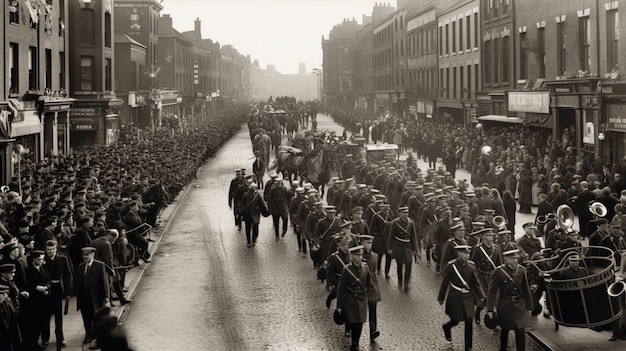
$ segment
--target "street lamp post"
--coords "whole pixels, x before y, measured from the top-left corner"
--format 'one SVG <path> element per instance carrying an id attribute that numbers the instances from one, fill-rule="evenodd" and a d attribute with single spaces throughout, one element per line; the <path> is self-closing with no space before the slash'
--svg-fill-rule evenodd
<path id="1" fill-rule="evenodd" d="M 156 111 L 157 109 L 157 118 L 158 124 L 156 129 L 160 130 L 162 122 L 161 109 L 161 94 L 159 90 L 159 84 L 158 75 L 161 69 L 162 68 L 155 65 L 151 65 L 149 70 L 148 75 L 152 80 L 152 96 L 155 106 Z M 154 126 L 154 122 L 152 122 L 153 126 Z M 152 121 L 154 120 L 151 118 Z"/>

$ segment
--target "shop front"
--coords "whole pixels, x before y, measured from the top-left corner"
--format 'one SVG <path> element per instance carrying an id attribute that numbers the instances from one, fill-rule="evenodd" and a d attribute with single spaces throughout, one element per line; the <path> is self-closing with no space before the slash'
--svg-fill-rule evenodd
<path id="1" fill-rule="evenodd" d="M 69 125 L 70 112 L 75 100 L 68 98 L 55 98 L 44 96 L 39 97 L 39 106 L 41 113 L 41 119 L 43 122 L 43 155 L 49 155 L 53 156 L 64 155 L 69 155 L 70 138 Z"/>
<path id="2" fill-rule="evenodd" d="M 375 111 L 379 114 L 386 115 L 384 114 L 390 113 L 392 101 L 389 93 L 376 93 L 375 105 L 376 107 Z"/>
<path id="3" fill-rule="evenodd" d="M 11 176 L 11 148 L 15 139 L 12 139 L 10 133 L 10 121 L 11 111 L 8 105 L 8 102 L 0 102 L 0 184 L 7 184 Z"/>
<path id="4" fill-rule="evenodd" d="M 626 154 L 626 82 L 603 82 L 598 87 L 601 99 L 602 113 L 602 118 L 600 122 L 600 126 L 597 132 L 602 154 L 606 160 L 614 162 L 623 158 Z"/>
<path id="5" fill-rule="evenodd" d="M 94 100 L 76 100 L 70 114 L 69 122 L 70 142 L 71 147 L 77 147 L 89 145 L 110 145 L 116 143 L 119 138 L 120 123 L 117 109 L 124 101 L 113 97 L 109 98 Z"/>
<path id="6" fill-rule="evenodd" d="M 461 124 L 465 124 L 464 111 L 464 107 L 463 103 L 457 100 L 437 100 L 437 113 L 435 119 L 441 123 Z"/>
<path id="7" fill-rule="evenodd" d="M 579 150 L 589 153 L 598 153 L 600 147 L 597 135 L 600 123 L 600 102 L 598 89 L 600 78 L 588 77 L 590 78 L 577 78 L 559 79 L 545 82 L 550 94 L 550 111 L 552 118 L 552 135 L 554 139 L 559 140 L 563 143 L 571 143 Z"/>

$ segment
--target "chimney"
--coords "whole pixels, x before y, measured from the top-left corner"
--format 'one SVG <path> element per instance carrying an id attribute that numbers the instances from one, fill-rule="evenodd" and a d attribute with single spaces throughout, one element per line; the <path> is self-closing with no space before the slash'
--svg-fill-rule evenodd
<path id="1" fill-rule="evenodd" d="M 199 18 L 195 18 L 197 19 L 194 22 L 194 30 L 196 34 L 200 35 L 201 33 L 201 20 L 200 22 Z"/>

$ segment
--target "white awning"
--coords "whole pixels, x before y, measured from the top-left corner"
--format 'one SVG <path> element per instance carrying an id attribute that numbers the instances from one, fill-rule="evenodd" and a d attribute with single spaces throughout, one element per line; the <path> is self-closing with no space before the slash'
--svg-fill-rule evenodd
<path id="1" fill-rule="evenodd" d="M 16 137 L 40 133 L 42 129 L 42 125 L 38 115 L 38 111 L 34 110 L 27 110 L 23 112 L 24 120 L 19 122 L 13 122 L 11 126 L 11 137 L 14 138 Z"/>
<path id="2" fill-rule="evenodd" d="M 487 115 L 478 117 L 479 122 L 480 121 L 493 121 L 507 123 L 520 124 L 524 123 L 524 119 L 522 118 L 516 117 L 512 117 L 500 115 Z"/>

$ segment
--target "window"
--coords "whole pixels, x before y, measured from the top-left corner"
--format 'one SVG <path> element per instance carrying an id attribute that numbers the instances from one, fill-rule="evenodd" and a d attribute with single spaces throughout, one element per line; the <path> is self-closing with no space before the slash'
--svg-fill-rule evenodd
<path id="1" fill-rule="evenodd" d="M 456 21 L 452 22 L 451 43 L 452 41 L 452 52 L 453 54 L 456 50 Z"/>
<path id="2" fill-rule="evenodd" d="M 479 86 L 480 88 L 479 81 L 479 76 L 480 78 L 479 71 L 479 66 L 480 65 L 476 64 L 474 66 L 474 92 L 480 91 L 479 90 Z"/>
<path id="3" fill-rule="evenodd" d="M 463 28 L 463 18 L 460 18 L 459 21 L 459 51 L 461 51 L 464 49 L 463 42 L 463 32 L 462 34 Z"/>
<path id="4" fill-rule="evenodd" d="M 564 22 L 556 23 L 557 27 L 557 69 L 558 75 L 566 75 L 566 56 L 565 39 L 565 35 Z"/>
<path id="5" fill-rule="evenodd" d="M 438 45 L 439 49 L 438 49 L 440 57 L 442 54 L 443 56 L 443 47 L 442 49 L 443 41 L 443 27 L 440 26 L 439 29 L 438 41 Z"/>
<path id="6" fill-rule="evenodd" d="M 501 58 L 502 56 L 501 65 L 502 69 L 501 76 L 501 82 L 506 83 L 510 82 L 509 81 L 509 71 L 510 67 L 509 64 L 510 37 L 505 35 L 502 39 L 502 53 Z"/>
<path id="7" fill-rule="evenodd" d="M 493 49 L 492 47 L 493 57 L 492 66 L 487 66 L 486 69 L 493 70 L 493 75 L 491 79 L 491 82 L 496 84 L 500 83 L 500 55 L 499 57 L 500 51 L 500 39 L 498 38 L 494 38 L 493 43 Z"/>
<path id="8" fill-rule="evenodd" d="M 105 24 L 104 33 L 105 47 L 111 48 L 111 38 L 112 34 L 111 29 L 111 14 L 107 12 L 105 14 L 105 20 L 104 18 Z"/>
<path id="9" fill-rule="evenodd" d="M 130 31 L 137 31 L 141 29 L 140 20 L 140 14 L 138 13 L 130 13 Z"/>
<path id="10" fill-rule="evenodd" d="M 50 49 L 45 49 L 45 88 L 50 89 L 52 89 L 52 50 Z"/>
<path id="11" fill-rule="evenodd" d="M 442 67 L 440 70 L 440 78 L 439 76 L 440 83 L 439 81 L 440 95 L 439 95 L 442 99 L 444 96 L 444 91 L 445 87 L 444 82 L 444 70 Z"/>
<path id="12" fill-rule="evenodd" d="M 63 36 L 65 25 L 64 20 L 65 22 L 65 3 L 64 5 L 65 0 L 59 0 L 59 6 L 58 4 L 59 14 L 59 31 L 58 36 Z"/>
<path id="13" fill-rule="evenodd" d="M 474 24 L 473 28 L 474 32 L 474 48 L 477 49 L 478 49 L 479 38 L 478 19 L 478 13 L 474 13 Z"/>
<path id="14" fill-rule="evenodd" d="M 38 90 L 37 77 L 37 47 L 29 47 L 29 54 L 28 59 L 29 67 L 28 65 L 29 77 L 29 90 Z"/>
<path id="15" fill-rule="evenodd" d="M 589 17 L 579 17 L 579 53 L 580 55 L 579 60 L 580 70 L 589 72 L 591 65 L 590 44 L 591 38 L 590 21 Z"/>
<path id="16" fill-rule="evenodd" d="M 112 63 L 110 58 L 106 58 L 105 61 L 105 68 L 104 66 L 105 72 L 105 84 L 104 88 L 107 92 L 108 91 L 112 90 L 111 76 L 112 68 Z"/>
<path id="17" fill-rule="evenodd" d="M 455 99 L 457 98 L 457 67 L 453 67 L 452 80 L 452 98 Z"/>
<path id="18" fill-rule="evenodd" d="M 80 37 L 80 44 L 95 45 L 95 13 L 93 9 L 84 8 L 80 10 L 80 19 L 79 23 Z"/>
<path id="19" fill-rule="evenodd" d="M 466 48 L 467 50 L 471 49 L 471 26 L 470 15 L 466 16 Z"/>
<path id="20" fill-rule="evenodd" d="M 610 71 L 614 69 L 619 67 L 619 14 L 617 10 L 607 11 L 607 30 L 606 28 L 607 36 L 607 70 Z"/>
<path id="21" fill-rule="evenodd" d="M 449 24 L 446 24 L 445 27 L 445 54 L 448 55 L 449 53 L 450 48 L 449 45 L 450 41 L 449 32 Z"/>
<path id="22" fill-rule="evenodd" d="M 483 46 L 484 68 L 485 66 L 484 75 L 484 83 L 485 85 L 490 84 L 491 80 L 490 74 L 491 70 L 491 41 L 485 41 Z"/>
<path id="23" fill-rule="evenodd" d="M 81 66 L 80 77 L 81 79 L 80 90 L 87 91 L 93 91 L 95 87 L 95 71 L 94 73 L 95 65 L 95 58 L 92 56 L 81 56 L 81 60 L 80 62 Z"/>
<path id="24" fill-rule="evenodd" d="M 472 88 L 471 69 L 471 65 L 467 65 L 467 98 L 470 99 L 472 98 Z M 477 80 L 477 76 L 475 79 Z"/>
<path id="25" fill-rule="evenodd" d="M 10 43 L 9 48 L 9 58 L 8 56 L 9 64 L 9 75 L 10 89 L 9 93 L 15 94 L 19 93 L 19 47 L 17 43 Z"/>
<path id="26" fill-rule="evenodd" d="M 446 78 L 445 82 L 446 84 L 445 88 L 446 92 L 446 98 L 450 98 L 450 68 L 446 68 Z"/>
<path id="27" fill-rule="evenodd" d="M 66 80 L 65 73 L 65 56 L 64 52 L 60 52 L 59 55 L 59 63 L 60 67 L 59 72 L 59 83 L 60 89 L 64 89 L 66 88 L 65 83 L 65 78 Z"/>
<path id="28" fill-rule="evenodd" d="M 546 54 L 545 49 L 545 27 L 540 27 L 542 28 L 538 28 L 538 47 L 539 73 L 539 77 L 544 78 L 545 78 L 545 74 L 546 70 L 545 61 Z"/>
<path id="29" fill-rule="evenodd" d="M 519 63 L 519 75 L 520 79 L 526 79 L 527 77 L 527 53 L 526 49 L 528 46 L 526 32 L 521 32 L 520 35 L 519 39 L 520 43 L 520 47 L 519 52 L 520 52 Z"/>
<path id="30" fill-rule="evenodd" d="M 10 0 L 9 3 L 9 22 L 13 24 L 19 24 L 20 16 L 20 6 L 18 0 Z"/>
<path id="31" fill-rule="evenodd" d="M 459 78 L 460 98 L 463 99 L 464 97 L 464 92 L 467 90 L 464 85 L 464 66 L 460 66 L 459 69 Z"/>

